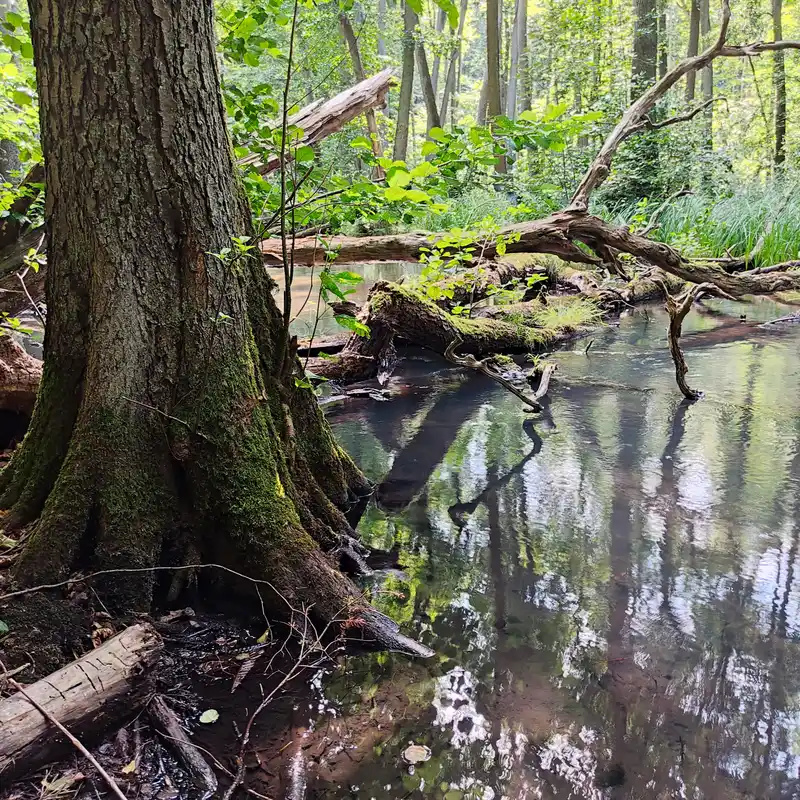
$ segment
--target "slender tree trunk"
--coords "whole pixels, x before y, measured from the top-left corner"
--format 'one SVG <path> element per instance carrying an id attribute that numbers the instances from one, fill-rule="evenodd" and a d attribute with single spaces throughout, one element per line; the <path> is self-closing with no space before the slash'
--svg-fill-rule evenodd
<path id="1" fill-rule="evenodd" d="M 394 160 L 405 160 L 407 156 L 409 133 L 409 126 L 413 92 L 415 57 L 415 30 L 417 22 L 417 15 L 407 2 L 404 2 L 404 31 L 402 57 L 402 74 L 393 155 Z"/>
<path id="2" fill-rule="evenodd" d="M 387 7 L 386 4 L 386 0 L 378 0 L 377 21 L 377 50 L 379 56 L 384 57 L 387 55 L 385 40 L 385 23 Z"/>
<path id="3" fill-rule="evenodd" d="M 486 91 L 486 98 L 487 118 L 491 119 L 502 114 L 502 105 L 500 89 L 500 39 L 499 14 L 499 0 L 486 0 L 486 24 L 487 62 L 485 83 Z"/>
<path id="4" fill-rule="evenodd" d="M 699 54 L 700 28 L 700 0 L 690 0 L 689 37 L 687 55 L 689 57 L 693 57 Z M 696 80 L 697 74 L 694 70 L 687 73 L 686 80 L 686 89 L 685 98 L 687 103 L 691 103 L 694 101 L 696 92 Z"/>
<path id="5" fill-rule="evenodd" d="M 710 0 L 700 0 L 700 34 L 704 47 L 707 43 L 707 38 L 711 32 L 710 11 Z M 710 101 L 714 95 L 713 62 L 702 70 L 701 77 L 702 93 L 704 102 Z M 704 113 L 706 131 L 705 136 L 708 149 L 713 148 L 713 105 L 709 104 Z"/>
<path id="6" fill-rule="evenodd" d="M 657 35 L 658 15 L 657 0 L 634 0 L 634 33 L 631 84 L 632 88 L 632 97 L 638 96 L 655 81 L 657 72 Z"/>
<path id="7" fill-rule="evenodd" d="M 458 66 L 461 54 L 461 45 L 467 10 L 468 4 L 468 0 L 461 0 L 458 29 L 455 36 L 454 47 L 450 58 L 443 91 L 440 110 L 441 125 L 445 126 L 450 110 L 450 103 L 451 97 L 455 98 L 458 73 Z"/>
<path id="8" fill-rule="evenodd" d="M 357 39 L 349 19 L 345 13 L 341 13 L 339 17 L 340 27 L 350 55 L 356 82 L 360 82 L 366 79 L 366 74 L 363 66 Z M 370 108 L 365 111 L 368 135 L 372 143 L 373 154 L 377 157 L 383 156 L 383 149 L 374 109 Z M 384 176 L 383 169 L 377 165 L 375 177 L 380 181 Z"/>
<path id="9" fill-rule="evenodd" d="M 527 3 L 526 6 L 526 23 L 524 31 L 522 33 L 522 43 L 520 63 L 521 83 L 520 112 L 530 110 L 532 106 L 533 90 L 533 84 L 532 63 L 530 47 L 531 37 L 529 31 L 529 21 L 527 15 Z"/>
<path id="10" fill-rule="evenodd" d="M 431 71 L 431 79 L 434 95 L 438 95 L 438 88 L 441 58 L 437 41 L 437 46 Z M 447 19 L 446 12 L 440 8 L 438 12 L 435 29 L 437 34 L 437 39 L 440 37 L 444 30 Z"/>
<path id="11" fill-rule="evenodd" d="M 668 51 L 669 45 L 667 19 L 667 0 L 659 0 L 658 33 L 658 78 L 660 79 L 666 74 L 668 66 Z"/>
<path id="12" fill-rule="evenodd" d="M 0 477 L 0 506 L 7 508 L 6 529 L 39 519 L 15 567 L 17 580 L 27 585 L 61 579 L 74 570 L 143 568 L 94 585 L 111 609 L 145 610 L 165 589 L 148 568 L 210 561 L 271 583 L 260 588 L 265 601 L 286 608 L 277 595 L 326 619 L 365 617 L 367 628 L 386 625 L 323 552 L 353 533 L 340 509 L 366 482 L 334 440 L 312 393 L 295 385 L 298 364 L 286 342 L 284 320 L 272 297 L 274 286 L 257 254 L 246 251 L 232 260 L 212 255 L 233 247 L 232 236 L 253 237 L 251 215 L 235 174 L 219 83 L 211 0 L 153 5 L 119 0 L 112 15 L 93 0 L 31 0 L 32 35 L 38 80 L 47 191 L 48 315 L 43 376 L 28 435 Z M 255 598 L 254 585 L 205 570 L 199 576 Z M 177 594 L 187 572 L 175 572 L 172 590 Z"/>
<path id="13" fill-rule="evenodd" d="M 775 99 L 774 129 L 775 137 L 774 162 L 778 167 L 784 164 L 786 158 L 785 143 L 787 128 L 787 111 L 785 53 L 779 50 L 773 54 L 773 80 Z M 783 38 L 782 29 L 782 20 L 783 0 L 772 0 L 773 38 L 777 42 Z"/>
<path id="14" fill-rule="evenodd" d="M 476 114 L 476 118 L 478 125 L 486 125 L 487 121 L 488 105 L 488 72 L 485 67 L 478 103 Z"/>
<path id="15" fill-rule="evenodd" d="M 416 47 L 416 59 L 427 112 L 427 123 L 426 132 L 431 130 L 434 127 L 441 127 L 441 123 L 437 103 L 436 93 L 433 86 L 426 53 L 423 41 L 418 41 Z"/>
<path id="16" fill-rule="evenodd" d="M 527 15 L 527 0 L 517 0 L 515 17 L 512 32 L 510 63 L 506 106 L 507 116 L 511 119 L 517 119 L 519 73 L 522 54 L 526 45 Z"/>
<path id="17" fill-rule="evenodd" d="M 486 40 L 487 44 L 487 62 L 485 88 L 486 94 L 486 114 L 489 121 L 502 114 L 502 100 L 500 90 L 500 32 L 499 17 L 500 5 L 499 0 L 487 0 L 486 6 L 487 12 L 486 18 L 487 26 Z M 502 155 L 495 166 L 498 173 L 506 173 L 506 159 Z"/>

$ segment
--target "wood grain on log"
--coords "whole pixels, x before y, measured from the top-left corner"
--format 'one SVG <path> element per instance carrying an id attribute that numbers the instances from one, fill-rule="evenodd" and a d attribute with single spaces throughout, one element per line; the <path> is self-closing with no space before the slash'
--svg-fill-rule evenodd
<path id="1" fill-rule="evenodd" d="M 128 628 L 99 647 L 47 677 L 25 688 L 26 692 L 72 733 L 85 742 L 95 741 L 107 730 L 122 725 L 144 704 L 151 690 L 148 674 L 164 644 L 151 625 L 138 624 Z M 0 786 L 67 755 L 72 746 L 21 693 L 17 693 L 0 701 Z"/>

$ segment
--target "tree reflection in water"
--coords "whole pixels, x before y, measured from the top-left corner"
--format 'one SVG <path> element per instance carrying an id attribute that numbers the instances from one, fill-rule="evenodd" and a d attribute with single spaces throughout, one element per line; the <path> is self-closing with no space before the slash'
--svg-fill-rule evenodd
<path id="1" fill-rule="evenodd" d="M 556 353 L 560 368 L 546 418 L 530 420 L 514 398 L 473 378 L 455 390 L 419 388 L 429 398 L 407 418 L 384 403 L 381 422 L 409 435 L 375 438 L 370 406 L 334 421 L 342 444 L 383 483 L 380 502 L 366 510 L 359 531 L 375 547 L 398 547 L 405 574 L 379 573 L 373 586 L 377 602 L 440 655 L 429 664 L 411 664 L 387 654 L 350 657 L 321 690 L 344 721 L 379 720 L 380 733 L 346 773 L 330 769 L 318 787 L 324 797 L 358 797 L 525 798 L 778 798 L 800 792 L 800 618 L 797 559 L 800 536 L 800 331 L 731 342 L 724 315 L 695 315 L 688 321 L 692 378 L 708 395 L 694 406 L 678 402 L 663 339 L 664 317 L 653 309 L 597 336 L 591 351 Z M 410 775 L 399 756 L 410 740 L 430 746 L 433 757 Z M 772 313 L 761 305 L 747 315 Z"/>

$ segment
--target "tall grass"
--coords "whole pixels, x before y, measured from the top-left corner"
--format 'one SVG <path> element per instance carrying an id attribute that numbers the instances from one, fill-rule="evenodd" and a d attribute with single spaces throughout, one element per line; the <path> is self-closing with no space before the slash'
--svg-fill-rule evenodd
<path id="1" fill-rule="evenodd" d="M 797 259 L 800 255 L 800 197 L 788 186 L 768 185 L 742 188 L 731 196 L 718 199 L 695 195 L 678 198 L 659 216 L 660 224 L 653 237 L 672 245 L 688 256 L 717 258 L 727 256 L 744 257 L 749 254 L 764 231 L 767 221 L 774 218 L 773 226 L 757 259 L 758 264 L 766 265 Z M 620 224 L 631 224 L 640 210 L 632 207 L 611 216 Z M 654 205 L 644 213 L 649 216 Z"/>

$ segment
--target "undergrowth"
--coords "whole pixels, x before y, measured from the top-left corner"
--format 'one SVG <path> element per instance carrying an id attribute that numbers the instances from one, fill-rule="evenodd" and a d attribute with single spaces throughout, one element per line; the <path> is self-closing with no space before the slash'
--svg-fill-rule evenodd
<path id="1" fill-rule="evenodd" d="M 533 312 L 533 320 L 539 327 L 556 331 L 573 331 L 585 326 L 597 324 L 602 320 L 602 312 L 597 303 L 590 299 L 577 296 L 565 296 L 561 297 L 549 296 L 546 304 L 543 304 Z"/>

